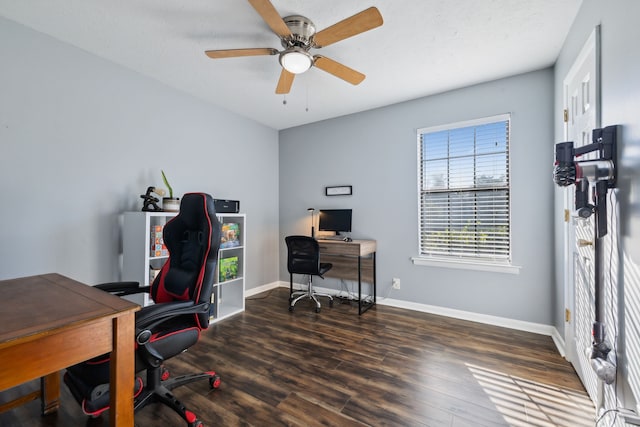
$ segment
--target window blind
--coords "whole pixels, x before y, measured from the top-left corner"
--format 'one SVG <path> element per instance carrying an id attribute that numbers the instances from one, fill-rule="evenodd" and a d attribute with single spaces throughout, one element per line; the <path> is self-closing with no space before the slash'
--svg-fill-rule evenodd
<path id="1" fill-rule="evenodd" d="M 418 131 L 420 187 L 419 201 L 420 255 L 427 256 L 506 262 L 510 262 L 509 133 L 510 118 L 506 116 L 477 121 L 469 125 L 452 125 L 444 127 L 422 129 Z"/>

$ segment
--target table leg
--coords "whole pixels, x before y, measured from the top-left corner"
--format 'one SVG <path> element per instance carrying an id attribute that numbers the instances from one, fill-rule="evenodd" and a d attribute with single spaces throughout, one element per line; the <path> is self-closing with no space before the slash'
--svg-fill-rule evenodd
<path id="1" fill-rule="evenodd" d="M 111 354 L 110 383 L 110 426 L 116 427 L 125 426 L 133 426 L 134 415 L 133 406 L 134 374 L 135 376 L 134 361 L 135 315 L 133 312 L 129 312 L 113 319 L 113 349 Z"/>
<path id="2" fill-rule="evenodd" d="M 41 405 L 42 415 L 46 415 L 57 411 L 59 407 L 60 391 L 60 372 L 57 371 L 41 378 L 41 391 L 40 395 L 41 399 Z"/>

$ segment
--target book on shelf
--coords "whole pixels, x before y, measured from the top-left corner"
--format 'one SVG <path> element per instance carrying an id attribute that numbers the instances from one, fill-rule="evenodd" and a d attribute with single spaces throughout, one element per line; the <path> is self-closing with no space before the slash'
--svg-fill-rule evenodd
<path id="1" fill-rule="evenodd" d="M 215 310 L 216 304 L 215 292 L 212 292 L 210 300 L 209 316 L 209 320 L 211 321 L 215 320 L 215 316 L 216 308 Z"/>
<path id="2" fill-rule="evenodd" d="M 236 247 L 240 246 L 240 228 L 238 223 L 223 223 L 222 227 L 221 240 L 220 248 L 229 248 Z"/>
<path id="3" fill-rule="evenodd" d="M 156 268 L 150 267 L 149 274 L 149 282 L 150 284 L 154 282 L 155 278 L 157 277 L 161 270 L 161 268 Z"/>
<path id="4" fill-rule="evenodd" d="M 237 255 L 232 257 L 222 258 L 219 261 L 219 282 L 222 282 L 235 279 L 238 277 L 238 259 Z"/>
<path id="5" fill-rule="evenodd" d="M 168 250 L 165 245 L 163 239 L 163 225 L 152 225 L 150 232 L 150 256 L 153 257 L 168 256 Z"/>

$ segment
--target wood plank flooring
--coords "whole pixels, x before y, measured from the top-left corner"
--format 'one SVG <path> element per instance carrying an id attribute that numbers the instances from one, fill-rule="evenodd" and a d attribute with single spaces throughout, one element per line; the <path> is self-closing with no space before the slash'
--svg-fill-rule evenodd
<path id="1" fill-rule="evenodd" d="M 173 374 L 212 369 L 222 375 L 222 387 L 217 390 L 209 390 L 207 382 L 195 383 L 176 390 L 176 396 L 208 426 L 450 426 L 454 427 L 535 426 L 594 426 L 594 409 L 573 369 L 557 352 L 550 337 L 379 305 L 358 317 L 357 306 L 336 303 L 332 309 L 326 303 L 318 314 L 307 301 L 300 301 L 292 314 L 287 309 L 288 289 L 280 288 L 247 299 L 245 312 L 212 326 L 195 347 L 166 363 Z M 0 426 L 53 427 L 88 426 L 108 426 L 108 414 L 93 420 L 84 416 L 63 385 L 61 407 L 57 414 L 45 417 L 39 415 L 39 400 L 0 415 Z M 151 405 L 136 414 L 136 426 L 186 426 L 176 414 L 161 405 Z M 10 399 L 16 390 L 0 393 L 0 402 Z M 35 382 L 21 387 L 21 391 L 38 386 Z"/>

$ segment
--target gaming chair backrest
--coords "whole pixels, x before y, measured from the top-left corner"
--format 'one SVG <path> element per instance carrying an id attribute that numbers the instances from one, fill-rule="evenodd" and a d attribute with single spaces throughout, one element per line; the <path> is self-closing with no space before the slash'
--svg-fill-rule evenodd
<path id="1" fill-rule="evenodd" d="M 212 294 L 221 236 L 221 225 L 217 218 L 212 196 L 205 193 L 188 193 L 183 196 L 178 214 L 165 225 L 163 232 L 163 239 L 169 253 L 169 257 L 151 286 L 151 296 L 156 303 L 191 300 L 197 303 L 210 302 Z M 208 327 L 209 321 L 209 313 L 196 315 L 197 325 L 202 329 Z"/>

